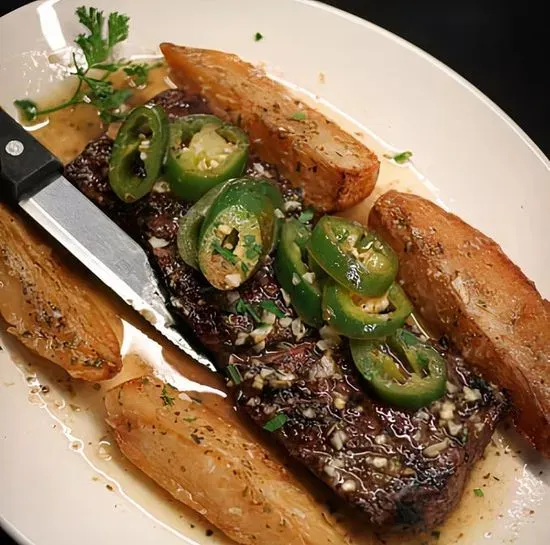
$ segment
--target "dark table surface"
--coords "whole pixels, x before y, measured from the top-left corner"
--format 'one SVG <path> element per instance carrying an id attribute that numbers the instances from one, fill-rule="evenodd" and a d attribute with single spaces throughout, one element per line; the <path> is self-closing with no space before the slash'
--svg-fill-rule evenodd
<path id="1" fill-rule="evenodd" d="M 505 111 L 530 136 L 546 155 L 550 157 L 550 80 L 548 66 L 548 46 L 547 7 L 542 8 L 543 3 L 527 2 L 520 3 L 489 0 L 462 0 L 458 2 L 391 0 L 326 0 L 327 3 L 356 14 L 412 42 L 449 66 L 476 86 Z M 23 0 L 2 0 L 0 7 L 0 16 L 28 2 Z M 4 543 L 3 535 L 0 528 L 0 542 Z"/>

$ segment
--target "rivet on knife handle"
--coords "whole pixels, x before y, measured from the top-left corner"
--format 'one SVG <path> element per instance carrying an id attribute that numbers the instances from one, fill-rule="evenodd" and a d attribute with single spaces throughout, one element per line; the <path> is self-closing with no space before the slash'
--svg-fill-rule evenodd
<path id="1" fill-rule="evenodd" d="M 51 180 L 52 175 L 62 171 L 62 166 L 58 159 L 53 155 L 33 137 L 15 120 L 0 108 L 0 199 L 8 201 L 18 201 L 33 194 L 44 187 Z"/>

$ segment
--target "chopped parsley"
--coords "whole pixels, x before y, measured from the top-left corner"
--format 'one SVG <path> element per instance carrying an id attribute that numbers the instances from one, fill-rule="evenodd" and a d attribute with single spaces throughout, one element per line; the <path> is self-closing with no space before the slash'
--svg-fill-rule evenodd
<path id="1" fill-rule="evenodd" d="M 237 313 L 242 314 L 246 314 L 247 310 L 247 303 L 245 303 L 242 299 L 238 299 L 237 303 L 235 308 Z"/>
<path id="2" fill-rule="evenodd" d="M 314 215 L 314 211 L 311 209 L 307 209 L 301 213 L 298 218 L 298 220 L 302 223 L 307 223 L 313 219 Z"/>
<path id="3" fill-rule="evenodd" d="M 237 385 L 241 383 L 242 381 L 242 377 L 238 369 L 235 365 L 231 364 L 227 366 L 227 372 L 233 383 Z"/>
<path id="4" fill-rule="evenodd" d="M 247 311 L 256 322 L 261 323 L 261 319 L 257 312 L 256 311 L 252 306 L 252 305 L 245 303 L 246 307 L 247 307 Z"/>
<path id="5" fill-rule="evenodd" d="M 235 308 L 237 313 L 242 314 L 249 314 L 256 323 L 261 323 L 261 318 L 253 307 L 242 299 L 239 299 L 236 304 Z"/>
<path id="6" fill-rule="evenodd" d="M 248 248 L 247 248 L 245 256 L 246 256 L 246 258 L 251 260 L 256 258 L 261 255 L 262 250 L 262 246 L 259 244 L 255 243 Z"/>
<path id="7" fill-rule="evenodd" d="M 273 301 L 269 300 L 265 300 L 260 303 L 261 308 L 273 314 L 278 318 L 282 318 L 286 315 L 285 314 L 282 310 L 279 309 Z"/>
<path id="8" fill-rule="evenodd" d="M 290 116 L 290 119 L 298 121 L 302 121 L 306 120 L 307 117 L 306 112 L 302 111 L 297 111 Z"/>
<path id="9" fill-rule="evenodd" d="M 257 42 L 262 40 L 263 39 L 263 35 L 259 32 L 256 32 L 254 36 L 254 40 Z"/>
<path id="10" fill-rule="evenodd" d="M 75 11 L 80 23 L 86 28 L 88 32 L 79 34 L 75 41 L 82 51 L 86 62 L 85 66 L 78 63 L 75 53 L 73 56 L 74 71 L 70 73 L 78 78 L 78 85 L 72 97 L 57 105 L 41 110 L 35 102 L 29 99 L 15 100 L 14 104 L 18 109 L 23 120 L 29 122 L 35 120 L 38 116 L 48 114 L 78 104 L 87 103 L 97 108 L 100 118 L 106 123 L 121 120 L 126 116 L 120 110 L 122 105 L 129 99 L 133 92 L 128 89 L 115 89 L 112 83 L 106 79 L 112 73 L 122 68 L 134 81 L 137 85 L 145 85 L 148 72 L 154 66 L 143 63 L 137 64 L 126 61 L 110 61 L 114 47 L 127 39 L 129 32 L 129 16 L 112 11 L 106 19 L 103 12 L 95 8 L 81 6 Z M 100 77 L 93 77 L 89 74 L 91 70 L 100 70 L 105 73 Z"/>
<path id="11" fill-rule="evenodd" d="M 281 428 L 287 422 L 288 418 L 287 414 L 280 413 L 265 423 L 263 427 L 266 430 L 270 432 L 274 432 Z"/>
<path id="12" fill-rule="evenodd" d="M 262 245 L 257 243 L 255 235 L 245 235 L 243 244 L 246 249 L 245 257 L 250 260 L 254 259 L 261 255 L 262 251 Z"/>
<path id="13" fill-rule="evenodd" d="M 440 537 L 441 533 L 439 530 L 435 530 L 431 532 L 431 536 L 435 538 L 437 541 Z"/>
<path id="14" fill-rule="evenodd" d="M 176 398 L 172 397 L 168 394 L 167 387 L 166 385 L 163 385 L 162 391 L 160 396 L 164 406 L 173 406 L 175 399 Z"/>
<path id="15" fill-rule="evenodd" d="M 419 351 L 417 351 L 416 356 L 418 361 L 421 365 L 421 366 L 425 368 L 428 366 L 429 362 L 429 358 L 427 354 L 423 352 Z"/>
<path id="16" fill-rule="evenodd" d="M 214 241 L 213 246 L 215 252 L 222 256 L 225 260 L 230 262 L 231 264 L 235 264 L 237 260 L 237 258 L 233 253 L 233 252 L 221 246 L 221 245 L 218 241 Z"/>
<path id="17" fill-rule="evenodd" d="M 474 488 L 473 490 L 474 494 L 478 497 L 484 497 L 484 493 L 482 489 L 480 488 Z"/>
<path id="18" fill-rule="evenodd" d="M 398 164 L 403 164 L 407 162 L 412 157 L 413 153 L 410 151 L 405 151 L 394 155 L 390 155 L 386 154 L 385 157 L 392 159 Z"/>

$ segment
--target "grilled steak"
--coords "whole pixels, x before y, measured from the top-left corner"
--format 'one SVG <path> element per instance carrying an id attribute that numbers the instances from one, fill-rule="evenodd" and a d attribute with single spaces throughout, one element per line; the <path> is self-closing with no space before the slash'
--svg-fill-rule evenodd
<path id="1" fill-rule="evenodd" d="M 105 136 L 90 144 L 66 169 L 66 177 L 143 245 L 165 289 L 171 310 L 209 350 L 221 370 L 231 363 L 238 371 L 240 379 L 229 383 L 235 393 L 236 402 L 261 426 L 282 412 L 287 418 L 274 433 L 291 455 L 305 465 L 347 502 L 362 509 L 374 525 L 381 527 L 432 527 L 442 521 L 458 501 L 468 472 L 475 461 L 480 457 L 507 405 L 503 394 L 470 372 L 455 352 L 440 343 L 435 346 L 446 358 L 448 370 L 447 392 L 443 398 L 418 411 L 401 410 L 370 398 L 352 362 L 346 342 L 338 338 L 327 328 L 312 331 L 298 319 L 286 295 L 275 280 L 270 257 L 248 283 L 233 292 L 220 292 L 211 287 L 201 274 L 186 265 L 179 257 L 176 244 L 178 221 L 190 205 L 173 197 L 165 183 L 158 182 L 151 193 L 135 204 L 123 204 L 111 192 L 107 178 L 107 166 L 113 141 Z M 188 97 L 181 91 L 172 90 L 161 94 L 154 100 L 166 109 L 169 117 L 207 111 L 204 102 L 199 97 Z M 298 213 L 302 206 L 299 192 L 290 188 L 274 168 L 251 157 L 247 175 L 271 178 L 281 184 L 288 214 Z M 265 308 L 265 301 L 271 301 L 284 316 L 279 318 Z"/>

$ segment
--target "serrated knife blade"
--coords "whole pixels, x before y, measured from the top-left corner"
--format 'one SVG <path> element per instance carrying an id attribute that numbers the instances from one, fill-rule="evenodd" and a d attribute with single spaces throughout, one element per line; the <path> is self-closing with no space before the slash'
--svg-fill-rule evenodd
<path id="1" fill-rule="evenodd" d="M 215 369 L 211 361 L 174 328 L 174 321 L 169 311 L 145 252 L 136 242 L 64 177 L 62 164 L 16 121 L 0 108 L 0 198 L 17 204 L 104 283 L 136 310 L 170 341 L 192 358 L 211 369 Z"/>
<path id="2" fill-rule="evenodd" d="M 165 304 L 165 300 L 159 289 L 157 281 L 144 250 L 128 235 L 61 175 L 56 175 L 46 186 L 31 197 L 22 199 L 19 204 L 27 213 L 105 284 L 137 311 L 170 341 L 198 362 L 214 370 L 214 366 L 208 358 L 194 349 L 184 337 L 173 327 L 174 321 Z"/>

